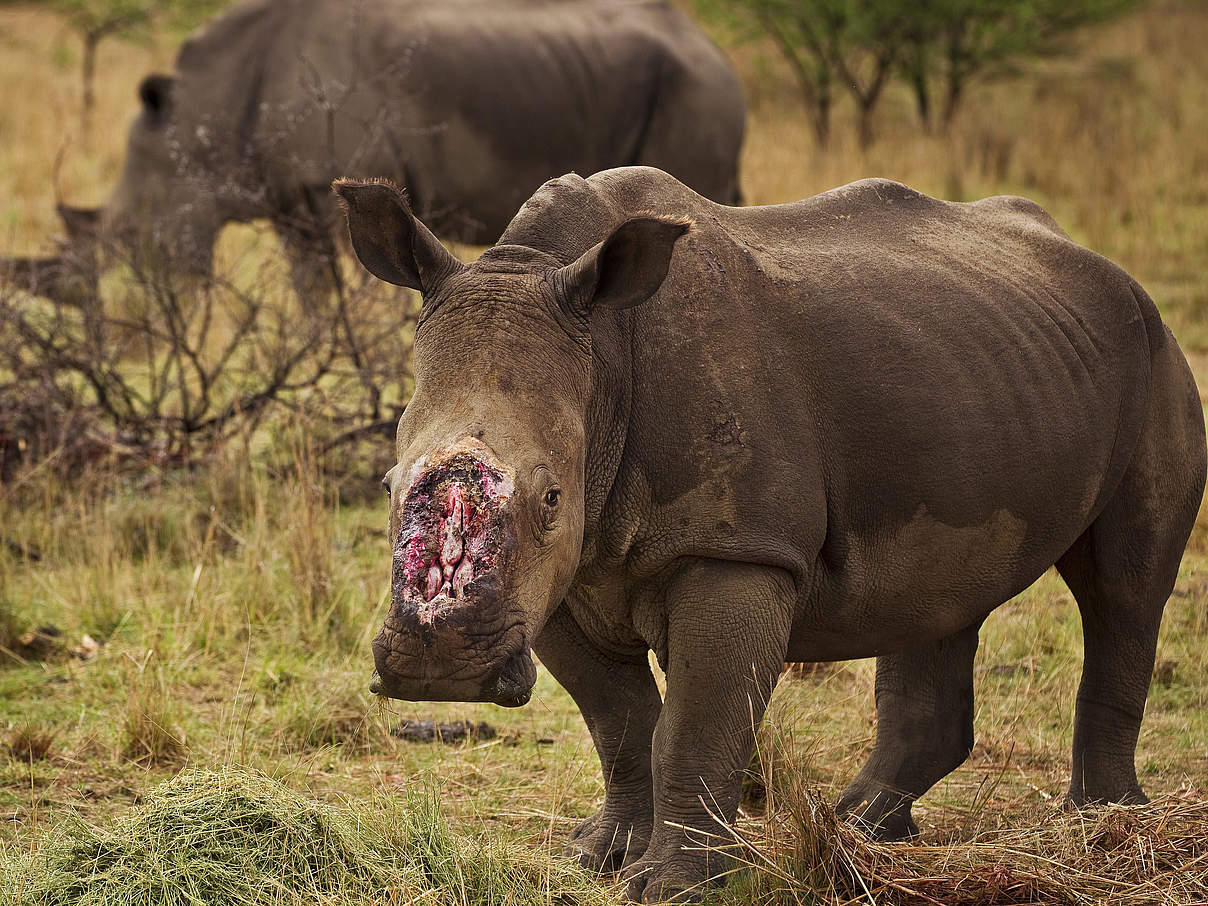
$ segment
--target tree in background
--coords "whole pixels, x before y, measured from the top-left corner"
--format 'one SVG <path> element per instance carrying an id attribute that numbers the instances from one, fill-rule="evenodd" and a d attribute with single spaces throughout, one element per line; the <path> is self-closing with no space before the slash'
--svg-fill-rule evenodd
<path id="1" fill-rule="evenodd" d="M 974 80 L 1008 72 L 1024 61 L 1062 51 L 1076 30 L 1114 18 L 1141 5 L 1141 0 L 861 0 L 695 0 L 699 11 L 745 38 L 762 34 L 773 41 L 795 73 L 820 146 L 828 143 L 835 84 L 844 86 L 858 107 L 860 146 L 867 147 L 873 139 L 873 115 L 891 78 L 902 77 L 913 93 L 921 123 L 930 131 L 933 118 L 933 88 L 938 85 L 942 94 L 941 122 L 947 129 L 954 119 L 968 87 Z"/>
<path id="2" fill-rule="evenodd" d="M 908 48 L 902 58 L 903 73 L 912 89 L 921 123 L 930 129 L 933 109 L 931 97 L 932 84 L 939 83 L 942 94 L 941 122 L 945 130 L 951 126 L 971 81 L 1012 72 L 1024 61 L 1063 52 L 1076 31 L 1115 18 L 1138 7 L 1142 0 L 928 0 L 918 5 L 915 20 L 907 35 Z"/>
<path id="3" fill-rule="evenodd" d="M 701 12 L 733 29 L 742 37 L 764 34 L 774 42 L 794 72 L 811 119 L 819 146 L 827 145 L 830 133 L 830 119 L 836 84 L 848 90 L 859 110 L 859 133 L 862 146 L 872 143 L 872 115 L 895 68 L 904 44 L 903 33 L 916 6 L 907 0 L 704 0 L 696 0 Z"/>
<path id="4" fill-rule="evenodd" d="M 147 36 L 154 25 L 163 25 L 176 29 L 189 29 L 203 21 L 226 4 L 227 0 L 44 0 L 41 5 L 51 9 L 61 16 L 82 41 L 81 75 L 82 79 L 82 104 L 81 125 L 84 136 L 89 136 L 95 103 L 95 70 L 97 50 L 102 41 L 110 37 L 138 38 Z"/>
<path id="5" fill-rule="evenodd" d="M 796 75 L 803 100 L 810 113 L 819 146 L 827 146 L 830 134 L 830 117 L 833 101 L 834 72 L 825 48 L 824 31 L 811 28 L 810 17 L 793 15 L 792 11 L 778 8 L 791 5 L 777 0 L 747 3 L 754 20 L 776 44 Z"/>

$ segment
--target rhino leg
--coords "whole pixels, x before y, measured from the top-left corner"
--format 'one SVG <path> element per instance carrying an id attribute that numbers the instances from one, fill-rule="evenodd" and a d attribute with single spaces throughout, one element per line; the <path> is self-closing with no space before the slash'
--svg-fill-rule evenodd
<path id="1" fill-rule="evenodd" d="M 875 692 L 878 719 L 876 742 L 868 762 L 839 798 L 836 812 L 880 839 L 909 839 L 919 832 L 910 812 L 914 801 L 965 760 L 973 746 L 973 669 L 980 624 L 967 628 L 924 648 L 877 658 Z"/>
<path id="2" fill-rule="evenodd" d="M 279 217 L 273 224 L 286 254 L 290 267 L 293 286 L 305 309 L 312 311 L 323 310 L 333 295 L 339 292 L 342 284 L 339 273 L 336 247 L 329 224 L 322 214 L 314 214 L 307 208 Z"/>
<path id="3" fill-rule="evenodd" d="M 1077 807 L 1090 802 L 1146 802 L 1135 772 L 1135 751 L 1153 666 L 1161 616 L 1176 580 L 1182 553 L 1195 521 L 1204 486 L 1205 450 L 1199 399 L 1186 364 L 1168 339 L 1164 354 L 1155 355 L 1151 379 L 1150 409 L 1139 445 L 1118 489 L 1087 531 L 1056 565 L 1079 605 L 1084 631 L 1084 665 L 1075 710 L 1072 775 L 1067 804 Z"/>
<path id="4" fill-rule="evenodd" d="M 652 817 L 651 741 L 662 703 L 645 654 L 626 660 L 604 651 L 588 640 L 564 606 L 546 622 L 534 648 L 542 662 L 575 700 L 589 728 L 601 762 L 605 786 L 604 806 L 575 830 L 567 852 L 588 869 L 604 872 L 615 872 L 644 854 L 650 836 Z"/>
<path id="5" fill-rule="evenodd" d="M 724 854 L 701 846 L 726 842 L 726 826 L 736 818 L 742 780 L 754 745 L 754 735 L 784 663 L 795 595 L 790 575 L 778 569 L 745 564 L 700 561 L 683 567 L 668 585 L 665 666 L 668 692 L 654 735 L 654 828 L 646 854 L 626 870 L 629 897 L 639 902 L 696 901 L 727 866 Z"/>

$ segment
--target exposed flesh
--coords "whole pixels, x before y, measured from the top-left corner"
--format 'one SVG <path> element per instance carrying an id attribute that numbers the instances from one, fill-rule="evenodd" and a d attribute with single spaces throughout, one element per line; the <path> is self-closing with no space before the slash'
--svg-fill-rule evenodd
<path id="1" fill-rule="evenodd" d="M 477 457 L 462 453 L 424 470 L 415 480 L 401 504 L 402 510 L 395 549 L 394 603 L 410 603 L 422 623 L 432 623 L 438 607 L 466 599 L 468 586 L 497 565 L 501 539 L 502 507 L 510 495 L 511 481 Z"/>

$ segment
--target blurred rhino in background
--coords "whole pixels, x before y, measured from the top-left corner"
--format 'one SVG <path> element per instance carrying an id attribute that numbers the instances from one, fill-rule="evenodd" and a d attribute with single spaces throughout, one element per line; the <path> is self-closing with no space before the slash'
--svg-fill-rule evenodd
<path id="1" fill-rule="evenodd" d="M 211 273 L 214 241 L 225 223 L 270 219 L 290 259 L 295 287 L 304 298 L 338 288 L 331 180 L 348 172 L 379 173 L 409 187 L 412 205 L 440 237 L 483 245 L 496 239 L 518 207 L 545 179 L 571 170 L 586 174 L 624 164 L 649 164 L 670 172 L 707 197 L 726 204 L 739 201 L 738 164 L 745 112 L 739 83 L 723 53 L 682 13 L 668 3 L 601 0 L 390 0 L 348 3 L 337 0 L 249 0 L 224 13 L 182 46 L 173 75 L 149 75 L 138 88 L 141 110 L 131 127 L 121 181 L 101 210 L 59 207 L 69 233 L 55 257 L 0 261 L 0 278 L 67 303 L 95 288 L 99 247 L 135 261 L 165 262 L 176 273 L 203 278 Z"/>

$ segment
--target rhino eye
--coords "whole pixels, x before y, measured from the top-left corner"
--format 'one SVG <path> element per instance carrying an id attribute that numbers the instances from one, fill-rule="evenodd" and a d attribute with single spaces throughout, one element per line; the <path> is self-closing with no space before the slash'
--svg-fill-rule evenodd
<path id="1" fill-rule="evenodd" d="M 551 509 L 557 507 L 560 501 L 561 493 L 560 489 L 556 488 L 551 488 L 545 493 L 544 500 L 545 505 Z"/>

